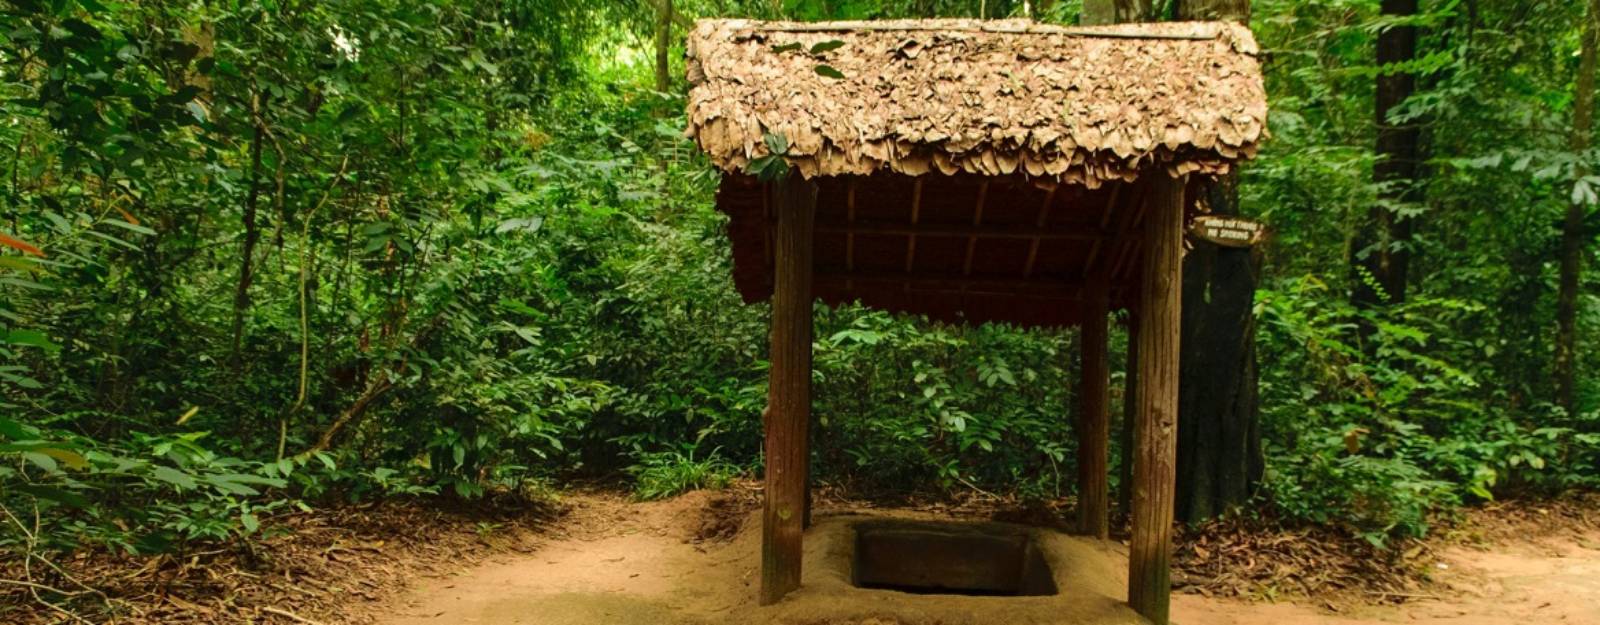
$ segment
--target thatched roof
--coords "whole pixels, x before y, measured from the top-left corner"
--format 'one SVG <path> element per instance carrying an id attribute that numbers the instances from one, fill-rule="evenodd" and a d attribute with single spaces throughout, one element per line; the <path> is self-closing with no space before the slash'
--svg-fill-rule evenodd
<path id="1" fill-rule="evenodd" d="M 787 160 L 808 177 L 889 172 L 917 175 L 931 172 L 1026 176 L 1095 187 L 1107 180 L 1132 180 L 1140 169 L 1159 167 L 1175 174 L 1225 172 L 1233 161 L 1253 156 L 1265 132 L 1266 103 L 1253 38 L 1246 27 L 1225 23 L 1171 23 L 1062 28 L 1021 21 L 938 20 L 804 24 L 739 20 L 701 20 L 689 38 L 688 132 L 724 172 L 741 172 L 752 159 L 768 154 L 762 137 L 769 132 L 788 139 Z"/>

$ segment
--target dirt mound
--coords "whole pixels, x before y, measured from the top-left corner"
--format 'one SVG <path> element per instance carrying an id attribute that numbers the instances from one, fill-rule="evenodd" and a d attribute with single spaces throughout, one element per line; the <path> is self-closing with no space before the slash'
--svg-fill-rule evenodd
<path id="1" fill-rule="evenodd" d="M 700 513 L 700 524 L 691 540 L 695 542 L 723 542 L 733 539 L 745 525 L 745 521 L 752 516 L 752 512 L 761 506 L 759 496 L 749 492 L 733 491 L 725 491 L 710 499 Z"/>

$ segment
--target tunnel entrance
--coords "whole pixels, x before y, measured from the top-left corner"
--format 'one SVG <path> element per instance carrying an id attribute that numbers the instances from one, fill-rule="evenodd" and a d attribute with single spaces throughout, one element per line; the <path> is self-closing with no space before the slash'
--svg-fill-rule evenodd
<path id="1" fill-rule="evenodd" d="M 1049 565 L 1025 528 L 1000 525 L 893 521 L 873 521 L 856 524 L 852 565 L 853 584 L 858 587 L 924 594 L 950 594 L 988 596 L 1044 596 L 1058 593 Z"/>

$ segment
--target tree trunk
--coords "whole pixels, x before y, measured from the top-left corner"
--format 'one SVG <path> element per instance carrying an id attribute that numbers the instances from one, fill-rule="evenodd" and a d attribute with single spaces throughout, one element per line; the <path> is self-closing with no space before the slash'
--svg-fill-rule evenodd
<path id="1" fill-rule="evenodd" d="M 1578 201 L 1568 204 L 1563 223 L 1557 308 L 1557 332 L 1554 362 L 1557 400 L 1569 415 L 1575 414 L 1575 361 L 1577 302 L 1580 283 L 1586 206 Z M 1600 29 L 1600 0 L 1589 0 L 1583 27 L 1579 69 L 1575 84 L 1573 122 L 1570 146 L 1573 153 L 1579 157 L 1580 166 L 1575 179 L 1587 173 L 1581 165 L 1583 153 L 1589 149 L 1593 127 L 1594 97 Z"/>
<path id="2" fill-rule="evenodd" d="M 666 93 L 671 88 L 670 73 L 670 61 L 669 56 L 673 6 L 672 0 L 659 0 L 655 42 L 656 78 L 656 91 Z"/>
<path id="3" fill-rule="evenodd" d="M 1414 93 L 1416 77 L 1410 71 L 1394 70 L 1381 73 L 1376 81 L 1375 118 L 1378 130 L 1375 154 L 1374 181 L 1379 187 L 1377 204 L 1373 206 L 1355 241 L 1355 270 L 1352 299 L 1357 306 L 1370 307 L 1405 301 L 1413 222 L 1398 212 L 1401 207 L 1419 201 L 1417 173 L 1420 162 L 1420 129 L 1415 122 L 1397 123 L 1391 120 L 1392 113 Z M 1415 60 L 1417 31 L 1415 26 L 1403 25 L 1386 28 L 1378 34 L 1376 60 L 1380 67 L 1391 67 Z M 1417 15 L 1418 0 L 1381 0 L 1381 12 L 1385 17 L 1402 18 Z"/>
<path id="4" fill-rule="evenodd" d="M 1256 266 L 1250 249 L 1228 248 L 1198 241 L 1184 260 L 1182 354 L 1179 409 L 1182 421 L 1178 442 L 1177 519 L 1191 523 L 1206 520 L 1247 502 L 1261 478 L 1263 463 L 1258 432 L 1259 408 L 1256 403 L 1255 326 L 1253 315 Z M 1204 193 L 1215 214 L 1237 215 L 1236 177 L 1229 175 L 1208 186 Z"/>
<path id="5" fill-rule="evenodd" d="M 1201 521 L 1247 502 L 1259 482 L 1263 468 L 1258 428 L 1259 408 L 1256 403 L 1255 330 L 1253 315 L 1256 269 L 1251 250 L 1197 242 L 1184 261 L 1179 413 L 1182 421 L 1178 439 L 1177 518 L 1191 523 Z M 1179 20 L 1225 20 L 1248 22 L 1250 9 L 1248 0 L 1185 0 L 1177 5 Z M 1239 215 L 1237 173 L 1231 173 L 1203 187 L 1203 200 L 1214 215 Z"/>
<path id="6" fill-rule="evenodd" d="M 260 193 L 260 175 L 263 142 L 265 138 L 265 123 L 261 106 L 262 95 L 252 94 L 250 111 L 254 128 L 250 150 L 251 166 L 247 193 L 243 216 L 244 237 L 240 254 L 240 266 L 234 299 L 231 332 L 232 336 L 231 355 L 236 366 L 241 362 L 240 358 L 243 336 L 244 317 L 250 305 L 249 290 L 253 280 L 253 256 L 261 235 L 257 222 Z"/>
<path id="7" fill-rule="evenodd" d="M 1151 0 L 1084 0 L 1080 23 L 1084 25 L 1100 25 L 1131 22 L 1148 21 L 1155 18 Z"/>

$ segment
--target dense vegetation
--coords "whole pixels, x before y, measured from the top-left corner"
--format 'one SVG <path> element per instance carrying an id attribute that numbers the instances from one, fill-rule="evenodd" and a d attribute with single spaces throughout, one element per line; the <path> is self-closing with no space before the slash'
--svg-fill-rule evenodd
<path id="1" fill-rule="evenodd" d="M 760 471 L 766 309 L 741 304 L 731 285 L 723 219 L 710 206 L 717 176 L 683 137 L 682 22 L 685 16 L 744 15 L 795 19 L 1023 15 L 1073 24 L 1081 3 L 962 0 L 678 0 L 667 27 L 671 80 L 656 86 L 656 3 L 573 0 L 170 3 L 103 0 L 13 0 L 0 11 L 0 430 L 0 554 L 44 558 L 86 545 L 150 554 L 252 535 L 287 508 L 406 494 L 472 498 L 494 491 L 537 491 L 571 478 L 626 477 L 648 498 Z M 1380 15 L 1378 0 L 1257 0 L 1252 8 L 1272 100 L 1271 143 L 1241 174 L 1241 209 L 1273 226 L 1256 295 L 1262 433 L 1267 471 L 1253 507 L 1291 521 L 1337 524 L 1375 540 L 1424 532 L 1433 513 L 1507 494 L 1547 494 L 1600 481 L 1600 354 L 1593 279 L 1577 282 L 1573 403 L 1560 400 L 1556 352 L 1564 215 L 1579 207 L 1582 261 L 1594 250 L 1598 177 L 1579 115 L 1582 26 L 1597 18 L 1581 2 L 1426 0 L 1414 16 Z M 1040 500 L 1071 496 L 1073 332 L 947 326 L 850 308 L 818 311 L 816 472 L 821 480 L 866 493 L 983 491 Z M 1389 120 L 1421 128 L 1422 164 L 1406 194 L 1374 180 L 1374 78 L 1413 75 L 1417 88 Z M 1377 306 L 1351 296 L 1378 281 L 1350 268 L 1373 252 L 1355 243 L 1375 210 L 1414 225 L 1405 295 L 1383 293 Z M 1403 24 L 1422 33 L 1414 60 L 1383 66 L 1373 61 L 1377 34 Z"/>

